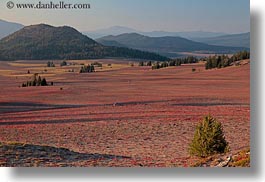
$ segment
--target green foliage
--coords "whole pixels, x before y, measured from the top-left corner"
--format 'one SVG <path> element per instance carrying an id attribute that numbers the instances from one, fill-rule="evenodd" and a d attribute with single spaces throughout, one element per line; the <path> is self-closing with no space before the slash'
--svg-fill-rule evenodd
<path id="1" fill-rule="evenodd" d="M 159 62 L 155 63 L 152 67 L 152 70 L 156 69 L 160 69 L 161 68 Z"/>
<path id="2" fill-rule="evenodd" d="M 81 67 L 80 72 L 81 73 L 88 73 L 95 72 L 95 70 L 94 65 L 90 65 L 88 64 L 87 66 L 85 65 Z"/>
<path id="3" fill-rule="evenodd" d="M 144 62 L 145 61 L 140 61 L 139 64 L 139 66 L 142 66 L 140 67 L 145 66 L 152 66 L 152 61 L 148 61 Z"/>
<path id="4" fill-rule="evenodd" d="M 48 61 L 47 63 L 47 67 L 55 67 L 55 65 L 52 61 Z"/>
<path id="5" fill-rule="evenodd" d="M 67 66 L 67 62 L 65 61 L 63 61 L 60 65 L 61 67 L 66 66 Z"/>
<path id="6" fill-rule="evenodd" d="M 48 85 L 47 82 L 45 78 L 43 78 L 40 83 L 40 86 L 47 86 Z"/>
<path id="7" fill-rule="evenodd" d="M 205 68 L 207 69 L 222 68 L 230 66 L 234 64 L 236 65 L 236 63 L 234 62 L 238 61 L 251 58 L 250 57 L 250 53 L 246 51 L 242 51 L 235 54 L 230 58 L 226 55 L 218 56 L 217 55 L 208 57 L 209 58 L 205 58 L 202 60 L 206 61 Z"/>
<path id="8" fill-rule="evenodd" d="M 147 66 L 152 66 L 152 61 L 148 61 L 146 65 Z"/>
<path id="9" fill-rule="evenodd" d="M 22 84 L 22 87 L 26 87 L 37 86 L 48 86 L 48 84 L 45 78 L 42 79 L 41 76 L 37 75 L 39 74 L 34 74 L 29 82 L 28 80 L 27 82 Z M 52 84 L 53 86 L 53 81 Z"/>
<path id="10" fill-rule="evenodd" d="M 153 71 L 155 69 L 167 68 L 165 67 L 181 66 L 183 64 L 189 64 L 198 63 L 199 61 L 199 59 L 195 57 L 191 56 L 187 57 L 174 59 L 172 59 L 168 61 L 164 61 L 160 63 L 158 62 L 152 66 Z M 148 63 L 150 64 L 149 61 Z"/>
<path id="11" fill-rule="evenodd" d="M 104 46 L 85 36 L 73 28 L 65 26 L 63 27 L 53 27 L 45 24 L 36 25 L 28 26 L 1 40 L 0 41 L 0 60 L 70 60 L 75 60 L 116 57 L 123 58 L 130 58 L 161 61 L 169 60 L 169 58 L 153 53 L 122 47 L 112 47 Z"/>
<path id="12" fill-rule="evenodd" d="M 209 115 L 205 117 L 201 123 L 196 127 L 196 131 L 195 132 L 194 137 L 189 147 L 189 153 L 196 156 L 203 157 L 207 157 L 207 156 L 219 153 L 224 153 L 228 151 L 229 149 L 228 143 L 225 139 L 222 126 L 221 123 Z"/>

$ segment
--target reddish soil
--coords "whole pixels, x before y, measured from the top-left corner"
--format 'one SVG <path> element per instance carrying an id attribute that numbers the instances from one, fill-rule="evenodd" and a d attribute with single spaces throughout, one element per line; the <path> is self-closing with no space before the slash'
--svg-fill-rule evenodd
<path id="1" fill-rule="evenodd" d="M 152 70 L 148 67 L 131 67 L 126 65 L 118 68 L 93 73 L 83 74 L 76 73 L 58 72 L 59 67 L 42 74 L 48 81 L 53 81 L 56 86 L 44 87 L 33 87 L 23 88 L 19 86 L 28 79 L 26 73 L 29 68 L 39 72 L 44 69 L 43 62 L 33 66 L 31 62 L 24 61 L 22 66 L 15 66 L 5 62 L 1 62 L 0 69 L 0 142 L 7 142 L 13 141 L 36 145 L 44 145 L 58 148 L 63 147 L 75 152 L 89 155 L 94 154 L 117 156 L 123 156 L 123 158 L 111 158 L 106 162 L 99 162 L 80 162 L 76 161 L 75 166 L 153 166 L 162 167 L 187 166 L 188 146 L 193 136 L 197 123 L 206 115 L 210 114 L 218 119 L 223 125 L 226 138 L 229 143 L 232 152 L 238 151 L 244 148 L 249 148 L 250 144 L 250 64 L 215 70 L 204 70 L 203 64 L 185 65 L 180 67 Z M 112 63 L 112 60 L 102 60 L 103 64 Z M 192 72 L 192 68 L 196 68 L 196 72 Z"/>

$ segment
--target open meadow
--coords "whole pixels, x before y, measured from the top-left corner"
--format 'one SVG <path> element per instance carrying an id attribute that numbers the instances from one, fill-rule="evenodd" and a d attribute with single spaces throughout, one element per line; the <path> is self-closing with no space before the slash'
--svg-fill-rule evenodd
<path id="1" fill-rule="evenodd" d="M 1 147 L 0 166 L 133 166 L 186 167 L 191 159 L 188 152 L 188 147 L 193 137 L 196 125 L 201 121 L 204 116 L 210 114 L 222 123 L 225 135 L 231 149 L 231 154 L 250 147 L 250 64 L 217 69 L 206 70 L 203 63 L 190 64 L 177 67 L 170 67 L 153 71 L 150 67 L 139 67 L 136 62 L 133 66 L 126 60 L 103 59 L 105 60 L 69 61 L 71 65 L 60 67 L 61 61 L 54 61 L 56 67 L 48 68 L 46 65 L 47 61 L 30 61 L 0 62 L 0 140 L 3 146 L 7 143 L 12 144 L 17 147 L 16 154 L 8 151 L 13 150 L 10 147 Z M 34 73 L 38 73 L 49 82 L 53 82 L 54 86 L 40 87 L 21 87 L 22 83 L 26 82 Z M 103 67 L 96 67 L 96 72 L 80 74 L 80 64 L 88 64 L 96 61 L 102 63 Z M 22 148 L 26 152 L 18 151 Z"/>

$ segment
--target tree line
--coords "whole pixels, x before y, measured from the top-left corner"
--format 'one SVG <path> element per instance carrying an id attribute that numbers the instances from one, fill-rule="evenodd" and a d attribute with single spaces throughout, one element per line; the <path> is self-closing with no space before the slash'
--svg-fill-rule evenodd
<path id="1" fill-rule="evenodd" d="M 139 62 L 139 66 L 152 66 L 153 71 L 155 69 L 167 68 L 165 67 L 181 66 L 183 64 L 187 64 L 198 63 L 199 61 L 199 59 L 193 56 L 188 56 L 190 57 L 180 58 L 172 59 L 167 61 L 159 62 L 145 61 L 147 62 L 141 61 Z"/>
<path id="2" fill-rule="evenodd" d="M 222 55 L 216 56 L 218 55 L 207 57 L 209 58 L 204 58 L 201 60 L 206 61 L 205 68 L 207 69 L 222 68 L 227 67 L 233 65 L 235 65 L 237 61 L 248 59 L 250 58 L 250 53 L 247 51 L 242 51 L 237 53 L 236 53 L 231 57 L 230 57 L 227 55 Z"/>

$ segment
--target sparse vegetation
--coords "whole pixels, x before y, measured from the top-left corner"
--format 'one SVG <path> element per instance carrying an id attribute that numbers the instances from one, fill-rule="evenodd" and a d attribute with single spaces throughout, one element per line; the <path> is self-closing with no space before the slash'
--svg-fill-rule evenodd
<path id="1" fill-rule="evenodd" d="M 95 70 L 94 65 L 90 65 L 88 64 L 87 66 L 85 65 L 81 67 L 80 72 L 81 73 L 88 73 L 95 72 Z"/>
<path id="2" fill-rule="evenodd" d="M 229 149 L 228 143 L 225 139 L 222 126 L 220 122 L 219 122 L 211 116 L 210 115 L 205 117 L 204 117 L 203 121 L 196 127 L 196 131 L 195 132 L 194 137 L 189 147 L 189 154 L 201 157 L 206 157 L 215 154 L 224 153 L 228 151 Z"/>
<path id="3" fill-rule="evenodd" d="M 45 78 L 41 78 L 41 75 L 40 77 L 37 73 L 33 75 L 30 81 L 26 81 L 28 82 L 22 84 L 22 87 L 26 87 L 37 86 L 48 86 L 48 84 Z M 52 84 L 53 86 L 53 81 Z"/>
<path id="4" fill-rule="evenodd" d="M 64 62 L 61 62 L 60 66 L 63 67 L 63 66 L 67 66 L 67 62 L 66 61 L 62 61 Z"/>
<path id="5" fill-rule="evenodd" d="M 140 63 L 139 61 L 139 66 L 145 66 L 145 65 L 143 61 L 141 61 Z"/>
<path id="6" fill-rule="evenodd" d="M 52 61 L 48 61 L 47 63 L 47 67 L 55 67 L 55 65 Z"/>
<path id="7" fill-rule="evenodd" d="M 242 160 L 233 154 L 249 145 L 249 91 L 242 92 L 241 88 L 248 88 L 249 82 L 249 73 L 250 65 L 218 70 L 218 75 L 213 71 L 205 71 L 201 74 L 196 74 L 196 79 L 192 79 L 192 68 L 197 68 L 196 73 L 204 69 L 204 64 L 186 65 L 172 69 L 164 69 L 152 72 L 150 67 L 143 69 L 137 65 L 132 69 L 128 63 L 137 61 L 135 60 L 124 61 L 107 59 L 109 60 L 96 60 L 104 65 L 104 71 L 99 73 L 75 74 L 66 72 L 72 69 L 79 73 L 81 67 L 80 63 L 87 65 L 94 62 L 90 60 L 75 61 L 76 66 L 59 67 L 62 61 L 56 62 L 56 68 L 47 68 L 48 73 L 42 73 L 45 68 L 43 64 L 31 61 L 15 62 L 3 62 L 0 66 L 1 70 L 8 70 L 0 73 L 3 84 L 2 96 L 9 103 L 3 103 L 2 110 L 12 109 L 12 113 L 8 114 L 4 113 L 1 122 L 11 126 L 0 132 L 1 137 L 11 141 L 37 143 L 42 144 L 60 142 L 67 138 L 73 138 L 72 142 L 77 143 L 77 147 L 84 147 L 85 151 L 96 150 L 101 150 L 97 144 L 83 145 L 85 143 L 96 140 L 104 134 L 102 140 L 102 146 L 109 146 L 110 138 L 119 143 L 112 151 L 123 149 L 127 156 L 139 155 L 138 159 L 109 161 L 108 163 L 102 162 L 101 166 L 114 166 L 175 167 L 188 167 L 198 161 L 204 164 L 199 167 L 214 166 L 224 161 L 232 155 L 229 165 L 242 166 L 247 165 L 249 158 L 242 156 Z M 226 154 L 218 154 L 203 158 L 194 156 L 190 157 L 187 149 L 192 139 L 195 129 L 194 124 L 199 120 L 201 115 L 210 111 L 214 113 L 218 112 L 218 121 L 225 123 L 224 131 L 232 150 Z M 24 82 L 31 79 L 32 74 L 38 72 L 41 78 L 45 77 L 50 86 L 54 80 L 54 87 L 40 87 L 16 88 Z M 61 124 L 60 119 L 72 121 L 73 115 L 76 121 L 88 121 L 99 120 L 107 123 L 112 118 L 129 118 L 131 120 L 115 121 L 110 125 L 99 122 L 83 122 L 79 124 L 70 121 L 65 125 Z M 133 142 L 128 146 L 123 144 L 133 136 L 137 136 L 139 140 Z M 17 139 L 17 133 L 22 124 L 25 125 L 22 137 Z M 144 141 L 144 146 L 136 151 L 130 149 L 139 145 L 139 141 Z M 230 86 L 230 77 L 234 77 L 233 90 Z M 90 166 L 93 161 L 86 161 L 81 165 Z M 231 97 L 235 103 L 242 103 L 245 105 L 231 105 Z M 136 93 L 141 97 L 134 99 L 132 93 Z M 147 147 L 152 150 L 143 156 Z M 106 64 L 112 64 L 113 69 L 108 68 Z M 10 83 L 10 78 L 14 78 L 14 83 Z M 86 114 L 88 110 L 92 110 L 92 114 Z M 76 107 L 77 104 L 84 105 L 84 107 Z M 104 102 L 97 100 L 98 95 Z M 42 137 L 38 137 L 38 133 L 43 133 Z M 66 142 L 65 147 L 71 148 Z M 19 164 L 11 161 L 14 166 Z M 26 74 L 29 69 L 31 74 Z M 3 159 L 8 155 L 3 154 Z M 121 96 L 124 100 L 118 100 Z M 114 137 L 113 132 L 118 133 Z M 80 143 L 80 137 L 84 140 Z M 36 136 L 31 134 L 35 131 Z M 222 92 L 218 91 L 222 87 Z M 141 111 L 146 108 L 145 112 Z"/>
<path id="8" fill-rule="evenodd" d="M 246 150 L 240 151 L 238 155 L 234 156 L 231 162 L 230 166 L 233 167 L 250 167 L 250 149 L 248 149 Z"/>
<path id="9" fill-rule="evenodd" d="M 97 67 L 102 67 L 103 65 L 101 63 L 97 62 L 94 62 L 90 65 Z"/>

